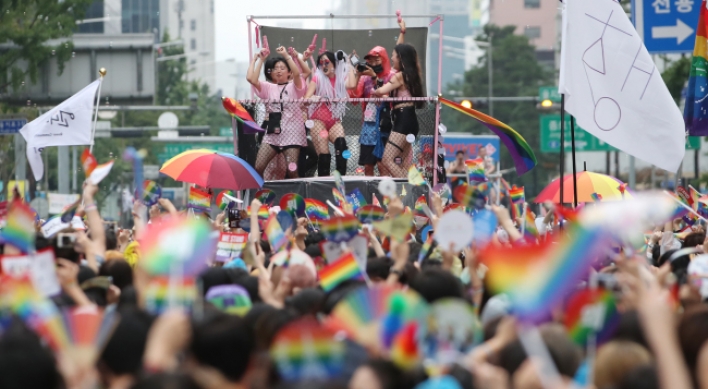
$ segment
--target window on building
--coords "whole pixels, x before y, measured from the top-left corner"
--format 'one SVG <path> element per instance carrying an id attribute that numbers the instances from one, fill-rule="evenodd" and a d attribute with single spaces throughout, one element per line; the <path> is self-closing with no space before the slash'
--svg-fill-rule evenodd
<path id="1" fill-rule="evenodd" d="M 196 29 L 196 19 L 192 19 L 190 23 L 190 27 L 192 31 L 195 31 Z"/>
<path id="2" fill-rule="evenodd" d="M 540 8 L 540 0 L 524 0 L 524 7 L 527 8 Z"/>
<path id="3" fill-rule="evenodd" d="M 195 65 L 197 64 L 197 60 L 196 59 L 192 59 L 191 61 L 190 59 L 190 65 Z"/>
<path id="4" fill-rule="evenodd" d="M 192 38 L 190 42 L 190 46 L 191 50 L 196 50 L 196 45 L 197 47 L 196 40 L 197 39 Z"/>
<path id="5" fill-rule="evenodd" d="M 526 26 L 524 30 L 524 35 L 530 40 L 537 39 L 541 37 L 541 27 L 539 26 Z"/>

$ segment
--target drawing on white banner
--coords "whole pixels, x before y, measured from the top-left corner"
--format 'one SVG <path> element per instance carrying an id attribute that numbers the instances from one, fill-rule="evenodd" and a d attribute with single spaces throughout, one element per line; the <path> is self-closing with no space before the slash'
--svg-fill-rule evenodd
<path id="1" fill-rule="evenodd" d="M 610 24 L 611 19 L 614 11 L 611 11 L 607 21 L 603 21 L 587 13 L 584 15 L 604 25 L 602 31 L 600 38 L 591 44 L 584 52 L 582 60 L 585 68 L 585 72 L 593 102 L 595 106 L 594 113 L 594 120 L 599 129 L 606 131 L 611 131 L 617 127 L 621 119 L 621 108 L 618 102 L 613 98 L 606 96 L 596 99 L 588 72 L 588 68 L 604 76 L 607 69 L 605 61 L 604 46 L 604 37 L 608 27 L 616 30 L 632 38 L 632 34 Z M 597 52 L 599 47 L 599 55 Z"/>

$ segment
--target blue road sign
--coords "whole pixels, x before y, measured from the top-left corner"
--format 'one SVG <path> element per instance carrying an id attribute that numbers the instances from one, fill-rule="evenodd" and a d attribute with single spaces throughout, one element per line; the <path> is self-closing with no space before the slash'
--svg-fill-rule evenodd
<path id="1" fill-rule="evenodd" d="M 16 119 L 0 119 L 0 135 L 13 134 L 18 133 L 21 128 L 26 124 L 27 124 L 27 120 L 23 118 Z"/>
<path id="2" fill-rule="evenodd" d="M 695 34 L 702 0 L 632 0 L 632 17 L 637 31 L 644 42 L 649 53 L 682 53 L 693 52 L 695 41 Z"/>

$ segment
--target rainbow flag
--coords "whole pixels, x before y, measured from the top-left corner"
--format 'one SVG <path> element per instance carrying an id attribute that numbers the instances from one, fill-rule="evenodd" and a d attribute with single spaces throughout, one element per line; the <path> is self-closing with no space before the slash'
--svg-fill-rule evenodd
<path id="1" fill-rule="evenodd" d="M 252 132 L 263 132 L 264 130 L 256 123 L 248 112 L 239 102 L 232 98 L 222 97 L 222 105 L 227 112 L 234 118 L 240 122 Z"/>
<path id="2" fill-rule="evenodd" d="M 141 254 L 139 264 L 151 275 L 164 275 L 173 274 L 176 270 L 185 275 L 196 275 L 207 266 L 207 261 L 212 259 L 216 251 L 219 238 L 218 232 L 213 231 L 210 225 L 205 220 L 188 217 L 176 217 L 162 220 L 162 222 L 149 224 L 143 238 L 139 241 Z"/>
<path id="3" fill-rule="evenodd" d="M 535 167 L 537 163 L 536 157 L 531 147 L 521 135 L 509 126 L 492 117 L 470 108 L 466 108 L 455 102 L 439 97 L 440 103 L 472 117 L 480 122 L 497 135 L 507 148 L 513 159 L 518 174 L 522 175 Z"/>
<path id="4" fill-rule="evenodd" d="M 467 168 L 470 181 L 483 182 L 487 181 L 484 165 L 484 161 L 481 157 L 476 159 L 470 159 L 465 161 Z"/>
<path id="5" fill-rule="evenodd" d="M 328 292 L 333 289 L 342 282 L 347 280 L 354 279 L 363 280 L 364 278 L 363 274 L 354 256 L 351 252 L 348 252 L 334 262 L 328 265 L 318 273 L 322 289 L 326 292 Z"/>
<path id="6" fill-rule="evenodd" d="M 0 241 L 15 247 L 24 253 L 28 253 L 35 250 L 35 239 L 37 231 L 35 225 L 35 212 L 26 204 L 19 200 L 15 200 L 10 203 L 6 219 L 6 224 L 0 232 Z"/>
<path id="7" fill-rule="evenodd" d="M 423 206 L 427 206 L 426 196 L 425 195 L 421 195 L 416 201 L 414 205 L 414 209 L 418 215 L 423 215 L 427 217 L 423 208 Z"/>
<path id="8" fill-rule="evenodd" d="M 689 186 L 690 202 L 692 207 L 694 211 L 697 210 L 698 205 L 698 201 L 703 195 L 692 186 L 690 184 Z"/>
<path id="9" fill-rule="evenodd" d="M 701 216 L 705 218 L 708 218 L 708 196 L 702 196 L 697 202 L 697 213 Z M 689 212 L 687 210 L 686 213 L 682 213 L 679 217 L 683 216 Z"/>
<path id="10" fill-rule="evenodd" d="M 511 301 L 513 313 L 522 319 L 535 320 L 543 317 L 562 303 L 564 296 L 575 288 L 579 280 L 588 273 L 592 261 L 605 254 L 613 237 L 598 228 L 588 229 L 571 223 L 566 232 L 558 238 L 556 243 L 549 240 L 538 245 L 507 247 L 488 245 L 480 254 L 480 259 L 489 269 L 486 277 L 489 286 L 494 292 L 507 294 Z"/>
<path id="11" fill-rule="evenodd" d="M 77 210 L 80 203 L 80 200 L 67 207 L 61 215 L 61 221 L 64 223 L 70 223 L 75 215 Z"/>
<path id="12" fill-rule="evenodd" d="M 600 194 L 596 193 L 591 193 L 591 198 L 592 198 L 594 202 L 600 202 L 602 200 L 602 196 Z"/>
<path id="13" fill-rule="evenodd" d="M 423 244 L 419 253 L 418 260 L 418 262 L 422 262 L 429 254 L 434 246 L 433 245 L 434 241 L 432 232 L 428 237 L 424 244 Z"/>
<path id="14" fill-rule="evenodd" d="M 277 252 L 284 248 L 288 241 L 288 239 L 282 229 L 279 223 L 275 214 L 272 214 L 268 219 L 267 224 L 266 222 L 265 232 L 271 247 L 272 252 Z"/>
<path id="15" fill-rule="evenodd" d="M 335 201 L 335 205 L 341 208 L 343 207 L 343 205 L 347 203 L 345 196 L 336 188 L 333 188 L 332 191 L 333 196 Z"/>
<path id="16" fill-rule="evenodd" d="M 328 209 L 327 205 L 315 199 L 307 198 L 305 201 L 305 213 L 311 221 L 318 221 L 327 220 L 329 217 Z"/>
<path id="17" fill-rule="evenodd" d="M 620 315 L 617 309 L 617 303 L 612 291 L 599 288 L 597 289 L 588 289 L 582 290 L 573 295 L 566 306 L 564 318 L 564 324 L 571 339 L 577 344 L 583 347 L 587 345 L 588 338 L 591 334 L 595 335 L 597 344 L 599 345 L 609 340 L 612 336 L 619 325 Z"/>
<path id="18" fill-rule="evenodd" d="M 15 279 L 4 275 L 0 281 L 0 311 L 8 310 L 18 316 L 24 323 L 49 344 L 54 351 L 60 351 L 66 349 L 70 344 L 70 339 L 61 314 L 52 300 L 41 295 L 33 286 L 29 279 Z"/>
<path id="19" fill-rule="evenodd" d="M 706 0 L 703 0 L 699 9 L 699 16 L 692 62 L 688 83 L 684 112 L 684 118 L 687 132 L 689 136 L 704 136 L 708 135 L 708 101 L 706 98 L 708 92 L 708 52 L 707 45 L 708 35 L 707 30 L 706 5 Z"/>
<path id="20" fill-rule="evenodd" d="M 408 175 L 407 176 L 409 185 L 410 184 L 416 186 L 421 186 L 426 184 L 426 182 L 419 170 L 417 169 L 415 165 L 411 165 L 408 171 Z"/>
<path id="21" fill-rule="evenodd" d="M 523 211 L 523 206 L 525 202 L 525 196 L 524 187 L 518 188 L 514 186 L 508 190 L 511 201 L 510 205 L 511 209 L 512 218 L 515 219 L 522 217 Z"/>
<path id="22" fill-rule="evenodd" d="M 210 194 L 199 189 L 195 187 L 189 187 L 188 203 L 187 207 L 196 210 L 205 212 L 208 211 L 211 205 L 211 198 Z"/>
<path id="23" fill-rule="evenodd" d="M 361 207 L 357 210 L 356 215 L 359 221 L 364 224 L 368 224 L 379 221 L 383 220 L 385 217 L 385 212 L 383 208 L 379 206 L 375 205 L 368 205 Z"/>
<path id="24" fill-rule="evenodd" d="M 535 241 L 538 237 L 539 233 L 535 223 L 534 215 L 527 208 L 526 213 L 524 220 L 524 238 L 531 241 Z"/>
<path id="25" fill-rule="evenodd" d="M 143 297 L 144 301 L 145 310 L 152 314 L 161 314 L 171 308 L 181 307 L 190 310 L 197 297 L 197 289 L 194 277 L 159 276 L 151 278 L 145 288 Z"/>
<path id="26" fill-rule="evenodd" d="M 87 179 L 91 174 L 98 164 L 96 159 L 87 147 L 80 156 L 80 160 Z"/>
<path id="27" fill-rule="evenodd" d="M 326 240 L 339 243 L 348 241 L 358 234 L 359 222 L 355 216 L 349 215 L 339 217 L 334 217 L 327 220 L 321 221 L 320 225 L 321 231 Z"/>

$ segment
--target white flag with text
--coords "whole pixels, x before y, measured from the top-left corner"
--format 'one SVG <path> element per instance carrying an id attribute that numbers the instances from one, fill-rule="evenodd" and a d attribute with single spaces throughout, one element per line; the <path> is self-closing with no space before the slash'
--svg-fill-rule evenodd
<path id="1" fill-rule="evenodd" d="M 36 180 L 41 179 L 44 173 L 44 168 L 41 157 L 41 152 L 44 147 L 57 146 L 88 145 L 92 143 L 92 122 L 97 90 L 101 81 L 98 79 L 71 97 L 23 127 L 20 131 L 27 143 L 27 158 Z"/>
<path id="2" fill-rule="evenodd" d="M 565 95 L 565 109 L 576 118 L 578 125 L 601 140 L 631 155 L 669 171 L 677 172 L 685 153 L 685 127 L 683 117 L 641 39 L 620 4 L 613 0 L 565 0 L 563 13 L 560 81 L 559 92 Z"/>

